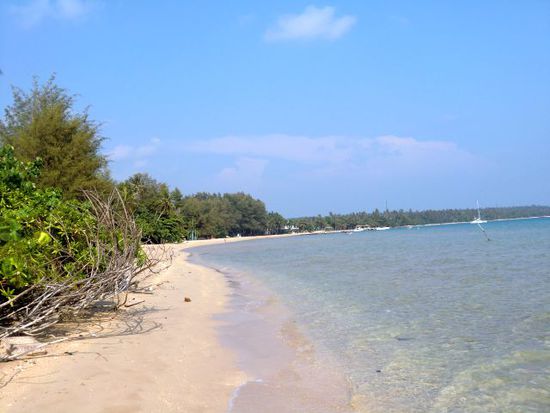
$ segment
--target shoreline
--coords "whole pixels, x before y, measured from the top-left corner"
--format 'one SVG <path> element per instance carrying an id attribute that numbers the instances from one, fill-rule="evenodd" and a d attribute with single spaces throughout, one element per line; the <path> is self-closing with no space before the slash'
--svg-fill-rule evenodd
<path id="1" fill-rule="evenodd" d="M 288 234 L 188 241 L 178 244 L 164 244 L 174 255 L 171 265 L 148 279 L 145 284 L 155 286 L 152 294 L 129 294 L 128 302 L 131 307 L 107 313 L 101 317 L 80 320 L 76 329 L 71 325 L 66 326 L 72 339 L 46 347 L 46 354 L 0 364 L 0 413 L 21 413 L 31 411 L 55 413 L 76 407 L 82 412 L 110 412 L 123 413 L 156 411 L 179 412 L 225 412 L 230 410 L 247 385 L 262 382 L 249 376 L 238 364 L 239 349 L 222 342 L 221 331 L 232 324 L 230 313 L 234 311 L 231 282 L 226 274 L 206 265 L 197 264 L 189 259 L 193 248 L 203 246 L 264 239 L 300 236 L 309 234 Z M 93 335 L 78 339 L 78 330 Z M 185 302 L 184 297 L 190 297 L 192 302 Z M 269 341 L 275 337 L 273 329 Z"/>
<path id="2" fill-rule="evenodd" d="M 246 374 L 247 380 L 234 391 L 228 412 L 243 413 L 277 413 L 291 411 L 326 413 L 350 413 L 356 411 L 353 406 L 353 386 L 332 353 L 308 336 L 305 327 L 297 322 L 294 312 L 283 302 L 282 297 L 269 287 L 253 272 L 242 272 L 231 268 L 221 267 L 210 261 L 199 252 L 189 257 L 191 262 L 211 268 L 221 273 L 230 285 L 232 292 L 229 303 L 229 311 L 217 317 L 224 321 L 219 329 L 222 344 L 233 351 L 237 358 L 237 367 Z"/>
<path id="3" fill-rule="evenodd" d="M 108 313 L 108 317 L 83 320 L 78 326 L 95 337 L 78 338 L 47 346 L 47 355 L 30 357 L 0 365 L 0 413 L 21 413 L 31 411 L 54 413 L 76 409 L 85 413 L 107 412 L 114 413 L 153 412 L 281 412 L 291 405 L 306 408 L 299 411 L 325 411 L 322 407 L 331 406 L 330 411 L 351 412 L 349 383 L 326 358 L 320 361 L 311 342 L 301 333 L 290 313 L 269 290 L 258 284 L 252 287 L 240 288 L 243 278 L 236 280 L 235 275 L 191 259 L 192 249 L 196 247 L 269 238 L 281 238 L 307 234 L 284 234 L 280 235 L 192 241 L 165 245 L 174 255 L 172 264 L 144 282 L 156 286 L 152 294 L 129 294 L 130 308 Z M 184 297 L 190 297 L 192 302 L 185 302 Z"/>
<path id="4" fill-rule="evenodd" d="M 129 294 L 129 303 L 144 302 L 108 315 L 108 320 L 86 319 L 82 323 L 95 337 L 67 341 L 47 347 L 46 355 L 0 364 L 0 387 L 0 413 L 73 411 L 76 407 L 81 412 L 112 412 L 122 413 L 159 411 L 176 412 L 225 412 L 234 391 L 246 380 L 246 375 L 237 367 L 234 353 L 221 344 L 217 331 L 221 324 L 215 317 L 227 312 L 230 287 L 217 271 L 188 262 L 188 249 L 192 246 L 188 243 L 167 245 L 174 252 L 173 263 L 147 281 L 157 286 L 153 294 Z M 190 297 L 192 302 L 185 302 L 183 297 Z"/>

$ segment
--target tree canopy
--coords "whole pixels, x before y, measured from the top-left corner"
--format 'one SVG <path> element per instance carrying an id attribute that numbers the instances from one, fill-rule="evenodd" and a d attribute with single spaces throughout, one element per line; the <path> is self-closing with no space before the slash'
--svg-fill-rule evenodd
<path id="1" fill-rule="evenodd" d="M 198 193 L 183 198 L 179 205 L 179 211 L 185 222 L 188 232 L 202 238 L 220 237 L 242 235 L 258 235 L 265 234 L 267 229 L 267 212 L 264 203 L 245 193 L 224 194 Z"/>
<path id="2" fill-rule="evenodd" d="M 164 183 L 160 183 L 147 174 L 141 173 L 137 173 L 132 176 L 118 185 L 120 191 L 127 207 L 133 214 L 136 222 L 142 231 L 142 241 L 149 243 L 177 242 L 182 240 L 186 234 L 182 218 L 177 212 L 176 207 L 176 202 L 181 196 L 179 190 L 170 193 L 168 186 Z"/>
<path id="3" fill-rule="evenodd" d="M 64 197 L 71 198 L 79 196 L 81 190 L 94 188 L 102 190 L 110 187 L 107 169 L 107 158 L 99 152 L 103 139 L 99 133 L 99 124 L 90 119 L 86 110 L 79 112 L 75 111 L 75 97 L 68 94 L 66 90 L 56 85 L 54 75 L 48 81 L 41 85 L 35 77 L 30 93 L 13 87 L 13 104 L 5 108 L 4 117 L 0 122 L 0 144 L 7 144 L 15 147 L 15 155 L 18 159 L 28 162 L 40 157 L 43 167 L 38 182 L 39 187 L 55 187 L 62 190 Z"/>

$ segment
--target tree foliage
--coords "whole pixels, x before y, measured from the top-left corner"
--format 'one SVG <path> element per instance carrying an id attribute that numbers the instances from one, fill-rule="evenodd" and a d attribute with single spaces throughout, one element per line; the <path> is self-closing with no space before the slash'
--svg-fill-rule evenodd
<path id="1" fill-rule="evenodd" d="M 99 152 L 103 139 L 99 134 L 99 125 L 90 119 L 86 110 L 79 113 L 74 111 L 75 98 L 55 84 L 53 75 L 43 86 L 34 78 L 32 90 L 28 93 L 18 88 L 13 88 L 13 104 L 5 109 L 4 119 L 0 121 L 0 144 L 8 144 L 14 147 L 17 158 L 27 162 L 39 157 L 43 163 L 43 169 L 37 182 L 39 187 L 55 187 L 61 189 L 64 196 L 70 198 L 80 196 L 82 190 L 95 188 L 105 191 L 110 188 L 106 158 Z"/>
<path id="2" fill-rule="evenodd" d="M 182 218 L 178 213 L 176 203 L 180 201 L 182 196 L 179 190 L 175 190 L 171 193 L 167 185 L 163 183 L 160 183 L 147 174 L 139 173 L 132 176 L 118 185 L 121 193 L 128 209 L 132 212 L 138 225 L 141 229 L 143 242 L 156 244 L 167 242 L 177 242 L 182 240 L 186 234 Z"/>
<path id="3" fill-rule="evenodd" d="M 138 173 L 119 184 L 119 189 L 129 210 L 133 212 L 137 223 L 141 229 L 144 242 L 152 243 L 175 242 L 180 241 L 185 238 L 210 238 L 217 237 L 259 235 L 265 234 L 268 230 L 268 225 L 272 225 L 271 233 L 279 233 L 286 222 L 280 215 L 274 215 L 277 219 L 270 221 L 263 202 L 243 193 L 222 194 L 199 193 L 185 197 L 177 187 L 171 191 L 167 185 L 157 181 L 147 174 Z"/>
<path id="4" fill-rule="evenodd" d="M 266 232 L 269 234 L 280 234 L 284 232 L 287 225 L 287 220 L 280 214 L 276 212 L 268 212 L 266 219 Z"/>
<path id="5" fill-rule="evenodd" d="M 233 236 L 240 235 L 244 236 L 265 234 L 267 229 L 267 212 L 264 203 L 245 193 L 223 194 L 198 193 L 191 196 L 184 197 L 179 206 L 179 210 L 189 233 L 196 233 L 198 237 L 205 238 Z"/>

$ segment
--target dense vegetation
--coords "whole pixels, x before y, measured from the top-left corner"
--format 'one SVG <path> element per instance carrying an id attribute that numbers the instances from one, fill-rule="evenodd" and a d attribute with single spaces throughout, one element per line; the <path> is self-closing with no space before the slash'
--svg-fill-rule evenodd
<path id="1" fill-rule="evenodd" d="M 185 219 L 189 233 L 194 233 L 199 237 L 223 237 L 240 235 L 244 236 L 265 234 L 268 222 L 268 215 L 264 203 L 244 193 L 226 194 L 219 194 L 200 193 L 185 197 L 178 203 L 178 209 Z"/>
<path id="2" fill-rule="evenodd" d="M 59 191 L 52 189 L 37 189 L 34 182 L 38 176 L 41 162 L 23 163 L 15 160 L 13 147 L 6 146 L 0 150 L 0 293 L 4 299 L 12 298 L 25 288 L 47 277 L 64 277 L 70 274 L 76 277 L 81 277 L 83 273 L 77 272 L 90 257 L 85 233 L 94 228 L 94 218 L 81 201 L 63 201 Z"/>
<path id="3" fill-rule="evenodd" d="M 38 188 L 36 184 L 42 165 L 41 159 L 26 163 L 16 160 L 12 146 L 4 146 L 0 151 L 0 338 L 17 333 L 35 334 L 59 320 L 65 314 L 76 314 L 99 299 L 112 297 L 128 288 L 133 278 L 147 262 L 139 245 L 139 233 L 132 220 L 127 219 L 123 205 L 114 202 L 112 197 L 104 201 L 92 193 L 87 196 L 87 200 L 64 199 L 57 188 Z"/>
<path id="4" fill-rule="evenodd" d="M 272 228 L 273 233 L 281 232 L 286 221 L 279 214 L 273 213 L 268 214 L 263 202 L 243 193 L 227 194 L 219 194 L 199 193 L 184 197 L 179 189 L 170 190 L 166 184 L 158 182 L 147 174 L 138 173 L 117 185 L 129 209 L 134 215 L 136 222 L 142 231 L 142 241 L 149 243 L 176 242 L 186 239 L 209 238 L 217 237 L 259 235 L 265 234 L 268 229 Z M 274 221 L 276 215 L 279 219 Z"/>
<path id="5" fill-rule="evenodd" d="M 288 223 L 302 231 L 312 231 L 333 228 L 341 230 L 354 228 L 358 225 L 367 225 L 372 227 L 418 225 L 472 221 L 477 215 L 477 209 L 447 209 L 441 210 L 406 211 L 402 210 L 381 212 L 375 209 L 372 213 L 363 212 L 346 214 L 331 214 L 324 216 L 303 217 L 290 219 Z M 488 220 L 540 216 L 550 216 L 550 207 L 544 206 L 524 206 L 522 207 L 494 207 L 481 209 L 482 218 Z"/>
<path id="6" fill-rule="evenodd" d="M 179 191 L 170 192 L 167 185 L 158 182 L 147 174 L 138 173 L 118 185 L 118 188 L 128 209 L 133 215 L 142 232 L 142 241 L 148 243 L 177 242 L 183 240 L 186 234 L 181 215 L 177 213 L 174 199 Z"/>

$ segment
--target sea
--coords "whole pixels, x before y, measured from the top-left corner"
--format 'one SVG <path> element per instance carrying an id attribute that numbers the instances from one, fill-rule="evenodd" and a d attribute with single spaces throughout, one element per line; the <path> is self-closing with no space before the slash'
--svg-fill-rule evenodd
<path id="1" fill-rule="evenodd" d="M 484 232 L 475 224 L 442 225 L 350 233 L 336 233 L 255 240 L 192 248 L 192 260 L 220 271 L 231 287 L 230 310 L 219 318 L 221 340 L 236 351 L 240 365 L 249 378 L 234 393 L 227 412 L 370 412 L 550 412 L 550 218 L 537 218 L 483 223 Z"/>

